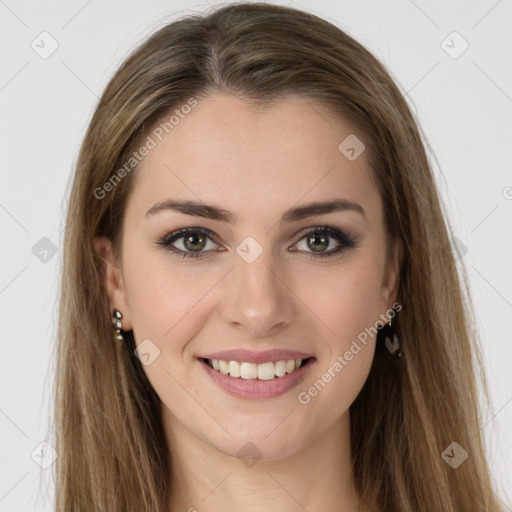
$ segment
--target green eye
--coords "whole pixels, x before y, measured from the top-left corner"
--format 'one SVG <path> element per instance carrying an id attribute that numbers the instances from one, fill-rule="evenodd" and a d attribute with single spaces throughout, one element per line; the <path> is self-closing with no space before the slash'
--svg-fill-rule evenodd
<path id="1" fill-rule="evenodd" d="M 203 250 L 208 246 L 207 241 L 211 239 L 214 245 L 216 245 L 208 234 L 209 232 L 204 229 L 192 228 L 184 228 L 168 234 L 158 241 L 158 244 L 166 248 L 170 251 L 183 257 L 201 257 Z M 173 245 L 174 242 L 182 240 L 183 249 L 178 248 Z"/>
<path id="2" fill-rule="evenodd" d="M 312 253 L 308 257 L 314 258 L 323 257 L 327 257 L 339 254 L 349 248 L 352 248 L 356 246 L 355 240 L 351 238 L 343 232 L 337 229 L 327 225 L 324 226 L 316 227 L 309 230 L 304 234 L 300 241 L 304 238 L 306 239 L 305 243 L 306 247 L 312 249 Z M 325 252 L 330 244 L 330 239 L 334 239 L 338 242 L 339 246 L 329 252 Z"/>
<path id="3" fill-rule="evenodd" d="M 310 253 L 307 257 L 312 258 L 316 258 L 332 256 L 340 253 L 350 248 L 356 247 L 356 241 L 343 232 L 331 226 L 325 225 L 309 229 L 306 233 L 304 233 L 295 245 L 305 239 L 306 250 L 297 251 L 297 248 L 290 252 L 301 252 Z M 208 241 L 211 240 L 212 250 L 219 246 L 213 241 L 213 233 L 204 228 L 183 228 L 165 235 L 157 241 L 158 245 L 164 247 L 171 252 L 184 258 L 193 257 L 200 257 L 209 252 L 208 247 Z M 332 239 L 338 242 L 338 247 L 327 252 L 324 252 L 329 248 Z M 178 240 L 182 246 L 182 249 L 174 245 Z"/>

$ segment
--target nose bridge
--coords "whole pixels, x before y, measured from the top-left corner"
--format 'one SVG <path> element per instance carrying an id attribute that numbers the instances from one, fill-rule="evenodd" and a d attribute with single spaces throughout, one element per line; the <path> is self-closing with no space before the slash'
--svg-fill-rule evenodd
<path id="1" fill-rule="evenodd" d="M 274 251 L 270 248 L 265 248 L 252 237 L 247 237 L 237 248 L 234 257 L 233 267 L 227 287 L 223 310 L 224 320 L 234 325 L 248 329 L 253 336 L 265 334 L 279 325 L 283 326 L 291 322 L 294 310 L 293 295 L 286 286 L 284 276 L 280 275 L 281 264 L 274 259 Z"/>

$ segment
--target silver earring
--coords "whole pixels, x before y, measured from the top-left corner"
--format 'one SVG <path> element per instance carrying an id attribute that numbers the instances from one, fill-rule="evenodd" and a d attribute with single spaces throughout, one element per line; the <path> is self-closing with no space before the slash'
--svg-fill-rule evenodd
<path id="1" fill-rule="evenodd" d="M 384 341 L 385 345 L 389 352 L 397 357 L 402 357 L 402 353 L 400 349 L 400 344 L 399 339 L 396 333 L 391 330 L 391 318 L 387 326 Z"/>
<path id="2" fill-rule="evenodd" d="M 124 341 L 124 339 L 120 331 L 122 329 L 123 325 L 122 320 L 123 316 L 122 314 L 118 309 L 114 308 L 112 316 L 113 320 L 113 327 L 115 331 L 115 340 L 118 341 Z"/>

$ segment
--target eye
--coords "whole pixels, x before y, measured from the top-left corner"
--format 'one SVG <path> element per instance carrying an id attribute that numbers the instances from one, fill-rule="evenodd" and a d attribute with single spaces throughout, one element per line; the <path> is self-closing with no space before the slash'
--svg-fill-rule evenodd
<path id="1" fill-rule="evenodd" d="M 337 229 L 327 225 L 325 225 L 309 229 L 298 242 L 304 240 L 303 247 L 305 247 L 306 252 L 310 252 L 309 258 L 316 258 L 327 257 L 339 254 L 347 249 L 356 247 L 356 241 L 345 233 Z M 332 238 L 338 242 L 338 247 L 332 249 L 331 245 Z M 331 249 L 329 252 L 324 252 L 330 247 Z M 312 249 L 311 253 L 308 249 Z"/>
<path id="2" fill-rule="evenodd" d="M 183 228 L 165 235 L 157 240 L 158 245 L 164 247 L 171 252 L 185 258 L 204 256 L 206 252 L 219 246 L 214 241 L 214 234 L 205 228 L 195 228 Z M 331 256 L 338 254 L 345 250 L 356 246 L 355 240 L 351 238 L 343 232 L 327 225 L 310 228 L 307 232 L 303 234 L 299 241 L 304 240 L 305 250 L 300 252 L 311 252 L 307 257 L 312 259 Z M 331 239 L 338 241 L 338 247 L 332 249 L 328 252 L 323 252 L 331 246 Z M 291 252 L 297 252 L 297 249 L 292 249 Z M 226 249 L 222 248 L 219 250 L 223 251 Z M 207 241 L 211 241 L 210 246 Z"/>
<path id="3" fill-rule="evenodd" d="M 164 236 L 157 241 L 157 244 L 166 248 L 171 252 L 179 255 L 183 257 L 197 257 L 204 256 L 204 249 L 213 249 L 218 245 L 213 240 L 210 231 L 203 228 L 183 228 L 170 233 Z M 179 242 L 176 245 L 172 245 L 177 241 Z M 212 243 L 208 244 L 209 239 Z"/>

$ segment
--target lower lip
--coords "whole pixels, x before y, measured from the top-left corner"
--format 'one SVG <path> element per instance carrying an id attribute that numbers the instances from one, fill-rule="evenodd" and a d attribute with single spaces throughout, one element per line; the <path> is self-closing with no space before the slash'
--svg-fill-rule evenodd
<path id="1" fill-rule="evenodd" d="M 281 377 L 276 377 L 270 380 L 261 380 L 253 379 L 247 380 L 240 378 L 235 378 L 215 370 L 208 365 L 204 360 L 200 359 L 199 361 L 213 381 L 229 394 L 237 398 L 254 399 L 258 399 L 273 398 L 283 394 L 291 389 L 301 382 L 317 360 L 312 357 L 305 366 L 301 366 L 298 370 L 288 373 Z"/>

